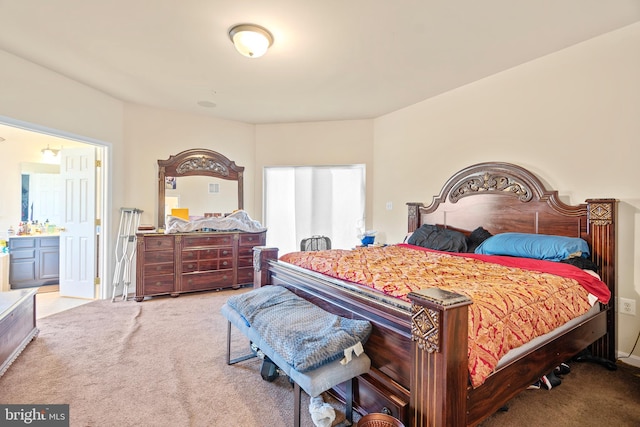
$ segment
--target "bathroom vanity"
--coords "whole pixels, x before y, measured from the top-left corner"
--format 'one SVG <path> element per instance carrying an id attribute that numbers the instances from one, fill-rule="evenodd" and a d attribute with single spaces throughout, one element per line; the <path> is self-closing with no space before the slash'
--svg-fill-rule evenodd
<path id="1" fill-rule="evenodd" d="M 9 269 L 9 281 L 12 289 L 17 289 L 47 285 L 54 285 L 59 283 L 59 235 L 27 235 L 9 237 L 10 264 Z"/>

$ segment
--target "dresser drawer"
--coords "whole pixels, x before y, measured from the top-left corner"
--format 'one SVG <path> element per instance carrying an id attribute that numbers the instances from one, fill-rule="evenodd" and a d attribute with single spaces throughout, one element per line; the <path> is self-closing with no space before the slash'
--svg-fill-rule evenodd
<path id="1" fill-rule="evenodd" d="M 174 291 L 174 274 L 169 275 L 151 276 L 146 277 L 143 279 L 144 295 L 163 294 L 170 293 Z"/>
<path id="2" fill-rule="evenodd" d="M 209 260 L 226 259 L 231 260 L 233 257 L 233 249 L 230 247 L 225 247 L 221 248 L 208 249 L 194 250 L 186 250 L 182 251 L 182 258 L 183 262 L 200 261 Z"/>
<path id="3" fill-rule="evenodd" d="M 144 258 L 144 264 L 169 263 L 173 263 L 173 252 L 152 251 L 148 251 L 143 254 Z"/>
<path id="4" fill-rule="evenodd" d="M 232 246 L 234 234 L 222 234 L 224 235 L 206 234 L 208 235 L 190 236 L 184 236 L 184 247 L 187 248 L 193 247 L 212 246 Z"/>
<path id="5" fill-rule="evenodd" d="M 161 264 L 148 264 L 144 266 L 144 273 L 145 277 L 172 274 L 174 273 L 174 263 L 163 263 Z"/>
<path id="6" fill-rule="evenodd" d="M 218 259 L 220 250 L 217 247 L 212 249 L 208 249 L 196 250 L 198 249 L 190 250 L 182 250 L 182 261 L 190 261 L 205 260 Z M 228 248 L 228 252 L 231 252 L 231 248 Z"/>
<path id="7" fill-rule="evenodd" d="M 182 274 L 182 284 L 181 291 L 189 291 L 206 290 L 220 288 L 231 287 L 233 284 L 233 270 L 221 270 L 213 272 Z"/>
<path id="8" fill-rule="evenodd" d="M 259 246 L 265 244 L 265 237 L 266 237 L 265 233 L 244 233 L 240 234 L 239 241 L 239 246 Z"/>
<path id="9" fill-rule="evenodd" d="M 239 256 L 238 261 L 238 267 L 253 267 L 253 258 L 251 257 L 244 257 L 240 258 Z"/>
<path id="10" fill-rule="evenodd" d="M 219 258 L 219 249 L 215 248 L 211 249 L 204 249 L 196 251 L 197 253 L 197 258 L 200 260 L 210 260 L 214 259 L 214 260 Z"/>
<path id="11" fill-rule="evenodd" d="M 252 258 L 253 256 L 253 246 L 240 246 L 238 249 L 238 256 L 241 257 L 247 257 Z"/>
<path id="12" fill-rule="evenodd" d="M 238 268 L 238 285 L 253 283 L 254 271 L 253 267 L 244 267 L 242 268 Z"/>
<path id="13" fill-rule="evenodd" d="M 174 245 L 174 237 L 166 235 L 162 235 L 158 236 L 144 236 L 144 251 L 173 251 Z"/>
<path id="14" fill-rule="evenodd" d="M 212 271 L 222 269 L 229 269 L 233 266 L 231 260 L 219 260 L 216 259 L 212 260 L 206 260 L 187 262 L 183 262 L 182 267 L 182 273 L 201 271 Z"/>

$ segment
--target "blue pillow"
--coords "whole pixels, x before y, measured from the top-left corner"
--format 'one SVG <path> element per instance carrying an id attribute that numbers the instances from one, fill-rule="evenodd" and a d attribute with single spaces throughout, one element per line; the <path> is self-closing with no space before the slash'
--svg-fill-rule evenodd
<path id="1" fill-rule="evenodd" d="M 590 254 L 588 245 L 586 241 L 580 238 L 538 234 L 516 233 L 501 233 L 489 238 L 476 248 L 475 253 L 479 254 L 498 255 L 504 255 L 545 260 L 560 261 L 568 258 L 571 256 L 580 256 L 587 258 Z"/>

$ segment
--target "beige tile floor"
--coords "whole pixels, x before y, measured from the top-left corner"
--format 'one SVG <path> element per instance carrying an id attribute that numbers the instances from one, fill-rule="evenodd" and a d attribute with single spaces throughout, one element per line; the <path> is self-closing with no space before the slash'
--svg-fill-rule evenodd
<path id="1" fill-rule="evenodd" d="M 91 299 L 83 299 L 60 296 L 59 291 L 53 292 L 41 292 L 36 295 L 36 318 L 38 319 L 66 310 L 91 302 Z"/>

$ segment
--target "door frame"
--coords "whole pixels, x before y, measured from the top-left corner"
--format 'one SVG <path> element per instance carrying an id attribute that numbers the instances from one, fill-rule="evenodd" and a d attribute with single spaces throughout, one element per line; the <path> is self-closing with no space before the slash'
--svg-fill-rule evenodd
<path id="1" fill-rule="evenodd" d="M 109 267 L 112 261 L 112 253 L 108 250 L 111 233 L 111 210 L 112 202 L 111 183 L 112 175 L 110 158 L 112 153 L 112 144 L 108 142 L 51 128 L 33 123 L 23 121 L 0 115 L 0 124 L 15 127 L 28 131 L 48 135 L 92 145 L 98 148 L 98 154 L 97 158 L 101 160 L 101 167 L 96 168 L 96 177 L 99 187 L 99 199 L 96 211 L 101 220 L 96 256 L 99 261 L 97 272 L 101 282 L 98 286 L 97 299 L 110 299 L 111 271 Z"/>

